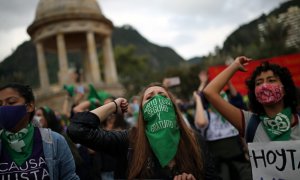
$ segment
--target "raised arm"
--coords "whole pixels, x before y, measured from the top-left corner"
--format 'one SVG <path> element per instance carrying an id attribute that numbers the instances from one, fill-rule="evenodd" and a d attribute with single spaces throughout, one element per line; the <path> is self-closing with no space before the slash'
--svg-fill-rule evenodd
<path id="1" fill-rule="evenodd" d="M 207 99 L 216 109 L 224 117 L 241 132 L 242 128 L 242 115 L 239 109 L 232 105 L 228 102 L 223 99 L 219 94 L 220 92 L 231 78 L 234 74 L 236 72 L 239 70 L 243 71 L 247 71 L 246 70 L 244 66 L 245 65 L 251 60 L 248 58 L 243 56 L 235 58 L 235 61 L 219 74 L 204 88 L 203 92 Z"/>
<path id="2" fill-rule="evenodd" d="M 203 90 L 207 83 L 208 79 L 208 75 L 206 71 L 201 71 L 198 75 L 198 76 L 200 83 L 199 88 L 198 86 L 198 91 L 201 92 Z"/>
<path id="3" fill-rule="evenodd" d="M 97 108 L 90 112 L 98 116 L 99 119 L 102 120 L 106 119 L 109 115 L 115 112 L 122 113 L 123 113 L 127 112 L 128 108 L 128 103 L 126 99 L 122 98 L 117 98 L 117 99 L 111 102 Z"/>
<path id="4" fill-rule="evenodd" d="M 72 98 L 68 95 L 65 95 L 62 107 L 62 111 L 61 113 L 67 117 L 70 118 L 70 113 L 71 109 L 70 106 Z"/>
<path id="5" fill-rule="evenodd" d="M 129 144 L 128 139 L 128 130 L 120 131 L 107 131 L 99 128 L 100 122 L 107 118 L 111 114 L 117 111 L 119 113 L 123 112 L 123 113 L 127 111 L 128 104 L 126 99 L 122 98 L 119 98 L 114 101 L 117 103 L 111 102 L 99 107 L 91 111 L 87 111 L 76 113 L 72 119 L 67 131 L 69 136 L 73 142 L 82 144 L 94 150 L 98 151 L 102 151 L 111 155 L 115 156 L 121 153 L 127 152 L 128 144 Z"/>
<path id="6" fill-rule="evenodd" d="M 203 128 L 207 126 L 208 124 L 208 120 L 205 115 L 205 111 L 203 106 L 202 101 L 199 95 L 199 93 L 202 93 L 202 91 L 206 85 L 208 80 L 208 75 L 206 71 L 201 71 L 198 75 L 198 76 L 200 83 L 198 88 L 198 92 L 194 92 L 193 95 L 193 97 L 195 101 L 196 106 L 195 113 L 194 122 L 196 126 L 196 127 Z"/>
<path id="7" fill-rule="evenodd" d="M 90 102 L 87 100 L 84 101 L 78 104 L 74 107 L 73 108 L 74 113 L 83 112 L 89 109 L 90 105 Z"/>
<path id="8" fill-rule="evenodd" d="M 207 126 L 208 124 L 208 120 L 205 115 L 205 111 L 203 106 L 202 103 L 201 99 L 197 92 L 195 91 L 193 94 L 194 99 L 196 104 L 195 114 L 194 121 L 196 127 L 203 128 Z"/>

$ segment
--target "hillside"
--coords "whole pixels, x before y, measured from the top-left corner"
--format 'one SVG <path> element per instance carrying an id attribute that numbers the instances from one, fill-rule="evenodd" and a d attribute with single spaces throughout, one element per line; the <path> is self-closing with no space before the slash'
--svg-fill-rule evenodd
<path id="1" fill-rule="evenodd" d="M 263 14 L 259 17 L 242 25 L 229 35 L 224 42 L 222 47 L 218 53 L 214 52 L 202 57 L 195 57 L 189 60 L 188 63 L 196 66 L 201 63 L 203 63 L 202 69 L 208 65 L 223 64 L 223 60 L 228 56 L 235 57 L 242 54 L 254 58 L 262 58 L 294 53 L 299 51 L 299 49 L 286 49 L 283 47 L 283 43 L 278 43 L 279 36 L 272 34 L 273 40 L 269 42 L 268 46 L 263 46 L 260 39 L 261 35 L 258 29 L 258 25 L 266 22 L 269 17 L 273 16 L 277 16 L 282 13 L 287 11 L 288 8 L 292 6 L 296 6 L 300 7 L 300 0 L 292 0 L 281 4 L 280 7 L 275 9 L 268 14 Z M 170 67 L 179 67 L 179 65 L 186 63 L 171 47 L 162 47 L 150 42 L 139 33 L 139 32 L 129 25 L 126 25 L 121 27 L 116 27 L 113 32 L 112 41 L 114 47 L 124 47 L 133 45 L 135 48 L 135 54 L 145 57 L 147 64 L 147 68 L 152 70 L 156 74 L 160 74 Z M 12 81 L 16 81 L 32 85 L 33 87 L 37 87 L 39 83 L 37 65 L 37 59 L 34 45 L 30 40 L 19 45 L 17 49 L 8 57 L 0 63 L 0 82 L 1 84 Z M 58 64 L 56 54 L 46 54 L 49 78 L 51 83 L 57 82 L 57 76 Z M 73 65 L 81 62 L 82 54 L 68 54 L 69 65 Z M 140 69 L 135 66 L 136 64 L 134 60 L 132 64 L 123 61 L 121 67 L 125 69 L 130 64 L 130 68 L 134 67 L 139 73 Z M 152 77 L 154 74 L 147 73 Z"/>
<path id="2" fill-rule="evenodd" d="M 297 6 L 300 7 L 300 0 L 292 0 L 281 4 L 279 7 L 273 10 L 267 15 L 263 14 L 258 18 L 253 20 L 252 21 L 241 26 L 229 35 L 226 39 L 223 44 L 222 52 L 230 55 L 234 57 L 240 54 L 243 54 L 254 57 L 255 56 L 258 58 L 265 58 L 264 56 L 270 57 L 271 56 L 276 56 L 284 54 L 288 54 L 297 52 L 299 50 L 291 48 L 292 49 L 287 49 L 283 50 L 284 48 L 284 41 L 286 37 L 284 37 L 283 29 L 285 28 L 281 25 L 282 30 L 277 29 L 277 32 L 273 29 L 271 36 L 269 36 L 273 39 L 269 39 L 270 47 L 274 49 L 277 48 L 277 55 L 275 51 L 274 54 L 260 52 L 264 48 L 262 44 L 261 39 L 262 34 L 259 30 L 258 26 L 261 24 L 265 24 L 269 18 L 273 17 L 278 18 L 281 13 L 286 13 L 289 8 L 293 6 Z M 283 38 L 283 40 L 280 46 L 275 45 L 280 43 Z M 280 25 L 276 26 L 280 28 Z M 297 26 L 299 27 L 299 23 Z"/>
<path id="3" fill-rule="evenodd" d="M 114 46 L 118 45 L 127 46 L 132 44 L 132 45 L 136 46 L 136 53 L 139 55 L 144 55 L 148 57 L 150 61 L 150 65 L 155 69 L 160 69 L 160 70 L 164 69 L 169 66 L 176 66 L 180 63 L 184 62 L 183 58 L 178 55 L 174 50 L 168 47 L 162 47 L 154 44 L 150 42 L 139 34 L 134 28 L 128 25 L 126 25 L 120 28 L 116 28 L 113 32 L 112 41 Z"/>
<path id="4" fill-rule="evenodd" d="M 289 27 L 286 29 L 280 23 L 276 24 L 278 28 L 283 28 L 278 31 L 278 29 L 268 32 L 269 38 L 263 42 L 262 42 L 261 38 L 262 34 L 258 28 L 260 24 L 264 24 L 272 17 L 278 18 L 280 14 L 287 12 L 289 8 L 295 6 L 300 7 L 300 0 L 291 0 L 283 3 L 277 8 L 273 9 L 270 13 L 264 14 L 253 20 L 242 25 L 232 32 L 225 40 L 223 44 L 223 47 L 219 49 L 219 52 L 213 52 L 203 57 L 194 57 L 188 60 L 187 62 L 192 65 L 197 64 L 204 63 L 211 65 L 215 65 L 224 64 L 224 60 L 229 57 L 235 57 L 241 55 L 245 55 L 253 58 L 260 59 L 273 57 L 283 55 L 297 53 L 300 51 L 300 46 L 296 47 L 285 47 L 285 41 L 289 33 L 285 34 L 282 30 L 289 30 Z M 296 24 L 296 29 L 299 29 L 300 23 Z"/>
<path id="5" fill-rule="evenodd" d="M 1 84 L 12 81 L 15 82 L 21 82 L 35 86 L 39 83 L 38 74 L 37 64 L 36 51 L 34 45 L 29 41 L 27 41 L 18 46 L 16 50 L 10 56 L 3 60 L 0 64 L 0 84 Z"/>
<path id="6" fill-rule="evenodd" d="M 146 56 L 149 64 L 152 69 L 158 70 L 162 70 L 170 66 L 176 66 L 185 61 L 176 52 L 168 47 L 161 47 L 150 42 L 139 34 L 133 27 L 127 26 L 117 27 L 114 29 L 112 38 L 113 46 L 123 46 L 134 45 L 136 48 L 136 54 Z M 36 52 L 34 44 L 30 41 L 26 41 L 21 44 L 17 48 L 10 56 L 3 60 L 0 64 L 0 82 L 1 84 L 13 81 L 29 84 L 34 87 L 37 87 L 39 83 L 38 74 L 37 63 L 37 59 Z M 46 55 L 47 61 L 48 72 L 51 84 L 57 82 L 57 76 L 58 64 L 56 55 L 47 53 Z M 78 60 L 80 62 L 81 54 L 68 54 L 69 64 L 78 64 Z M 121 65 L 126 66 L 126 63 Z"/>

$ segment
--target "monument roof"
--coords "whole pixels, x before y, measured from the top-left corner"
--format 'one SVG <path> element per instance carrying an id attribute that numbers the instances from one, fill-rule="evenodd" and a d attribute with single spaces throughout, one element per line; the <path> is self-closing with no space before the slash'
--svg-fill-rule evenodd
<path id="1" fill-rule="evenodd" d="M 89 15 L 101 17 L 102 13 L 100 8 L 96 0 L 40 0 L 37 7 L 35 17 L 35 21 L 36 21 L 53 17 L 61 16 L 78 15 Z"/>
<path id="2" fill-rule="evenodd" d="M 91 20 L 105 23 L 111 27 L 113 27 L 112 22 L 103 15 L 97 1 L 95 0 L 40 0 L 37 7 L 36 11 L 35 18 L 32 24 L 28 27 L 27 32 L 31 35 L 39 28 L 47 24 L 58 23 L 56 22 L 67 21 L 76 19 L 87 20 Z"/>

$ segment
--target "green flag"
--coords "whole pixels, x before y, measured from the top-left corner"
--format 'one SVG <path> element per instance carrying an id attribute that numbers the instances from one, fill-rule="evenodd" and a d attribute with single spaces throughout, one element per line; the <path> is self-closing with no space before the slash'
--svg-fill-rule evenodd
<path id="1" fill-rule="evenodd" d="M 66 83 L 63 87 L 68 93 L 70 97 L 73 97 L 75 93 L 74 89 L 74 85 L 66 85 Z"/>
<path id="2" fill-rule="evenodd" d="M 96 91 L 95 87 L 91 84 L 89 84 L 89 87 L 90 91 L 88 97 L 89 101 L 93 101 L 94 102 L 96 98 L 100 103 L 102 105 L 103 105 L 105 100 L 108 98 L 113 97 L 110 93 L 107 92 L 102 90 L 98 91 Z"/>
<path id="3" fill-rule="evenodd" d="M 109 98 L 114 97 L 112 95 L 105 91 L 98 91 L 97 93 L 100 98 L 100 103 L 103 104 L 104 104 L 104 101 Z"/>
<path id="4" fill-rule="evenodd" d="M 97 99 L 100 101 L 101 99 L 98 95 L 98 94 L 95 88 L 92 84 L 89 84 L 89 89 L 90 91 L 89 92 L 88 99 L 96 98 Z"/>

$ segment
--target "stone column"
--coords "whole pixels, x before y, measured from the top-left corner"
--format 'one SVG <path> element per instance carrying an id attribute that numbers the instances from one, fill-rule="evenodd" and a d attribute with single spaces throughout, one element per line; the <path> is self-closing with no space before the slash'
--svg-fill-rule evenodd
<path id="1" fill-rule="evenodd" d="M 94 83 L 92 82 L 91 69 L 89 61 L 89 56 L 87 51 L 88 50 L 84 51 L 84 57 L 83 61 L 84 75 L 85 81 L 89 83 Z"/>
<path id="2" fill-rule="evenodd" d="M 93 32 L 87 32 L 87 48 L 89 60 L 92 79 L 93 83 L 97 84 L 101 82 L 100 73 L 98 58 L 96 47 L 95 39 L 94 34 Z"/>
<path id="3" fill-rule="evenodd" d="M 65 43 L 64 36 L 62 33 L 58 33 L 56 37 L 57 43 L 58 59 L 59 63 L 59 68 L 58 77 L 60 85 L 62 85 L 66 83 L 68 78 L 68 65 L 67 54 L 66 47 Z"/>
<path id="4" fill-rule="evenodd" d="M 44 53 L 43 46 L 41 42 L 37 42 L 36 44 L 37 56 L 38 68 L 40 81 L 40 85 L 43 92 L 45 92 L 49 91 L 50 84 L 49 83 L 48 73 L 47 69 L 45 56 Z"/>
<path id="5" fill-rule="evenodd" d="M 103 41 L 103 51 L 104 65 L 105 71 L 104 69 L 105 77 L 105 82 L 109 84 L 111 84 L 118 83 L 118 79 L 115 62 L 113 53 L 111 40 L 109 36 L 106 36 Z"/>

